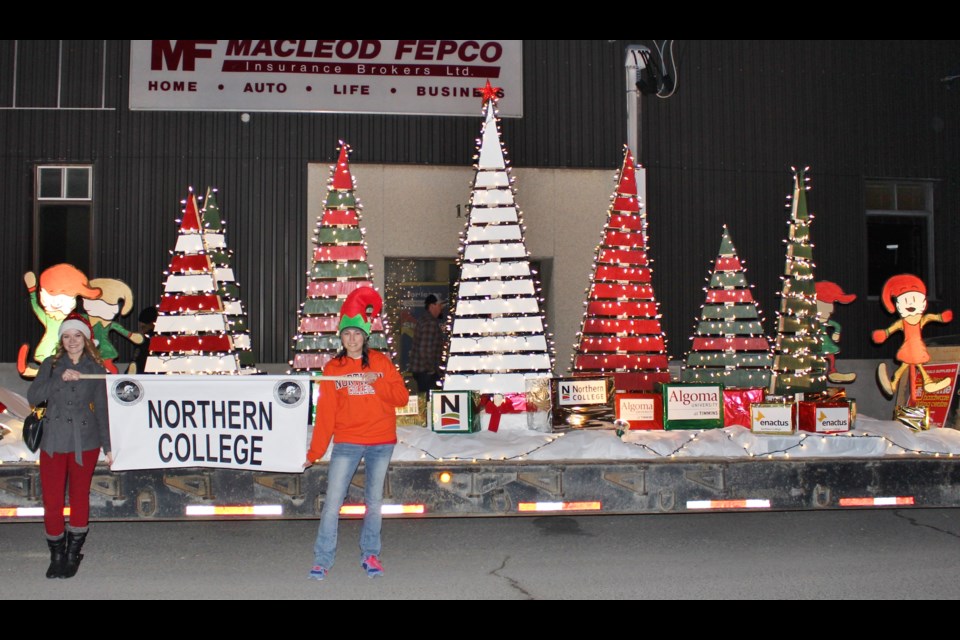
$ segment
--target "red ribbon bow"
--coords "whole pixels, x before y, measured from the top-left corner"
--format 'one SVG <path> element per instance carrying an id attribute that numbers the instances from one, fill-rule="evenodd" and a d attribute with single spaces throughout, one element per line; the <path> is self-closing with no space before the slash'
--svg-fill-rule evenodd
<path id="1" fill-rule="evenodd" d="M 484 396 L 481 402 L 481 406 L 485 412 L 491 416 L 488 429 L 491 432 L 498 432 L 501 415 L 521 413 L 526 411 L 526 399 L 525 394 L 496 394 Z"/>

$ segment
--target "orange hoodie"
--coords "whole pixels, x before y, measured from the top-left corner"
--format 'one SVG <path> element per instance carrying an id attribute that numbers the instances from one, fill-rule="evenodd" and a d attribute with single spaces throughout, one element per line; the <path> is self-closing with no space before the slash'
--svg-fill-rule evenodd
<path id="1" fill-rule="evenodd" d="M 371 349 L 369 353 L 369 368 L 362 368 L 361 360 L 348 357 L 335 358 L 327 363 L 323 370 L 323 376 L 339 376 L 356 375 L 358 382 L 319 381 L 319 398 L 317 402 L 315 423 L 307 459 L 315 462 L 323 457 L 333 436 L 333 442 L 370 445 L 396 443 L 396 408 L 404 406 L 408 401 L 409 393 L 402 378 L 390 359 L 382 353 Z M 363 373 L 378 373 L 380 378 L 371 384 L 362 382 Z"/>

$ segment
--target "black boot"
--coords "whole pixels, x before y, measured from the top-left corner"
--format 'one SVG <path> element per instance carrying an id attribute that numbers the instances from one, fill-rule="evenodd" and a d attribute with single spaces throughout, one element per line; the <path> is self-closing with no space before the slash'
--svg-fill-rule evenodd
<path id="1" fill-rule="evenodd" d="M 46 578 L 55 578 L 62 577 L 65 562 L 66 550 L 66 539 L 65 535 L 61 535 L 58 539 L 47 539 L 47 543 L 51 553 L 50 564 L 46 572 Z"/>
<path id="2" fill-rule="evenodd" d="M 83 557 L 81 550 L 87 535 L 87 531 L 79 532 L 68 531 L 66 537 L 66 555 L 63 572 L 58 577 L 65 578 L 72 578 L 77 572 L 81 561 Z"/>

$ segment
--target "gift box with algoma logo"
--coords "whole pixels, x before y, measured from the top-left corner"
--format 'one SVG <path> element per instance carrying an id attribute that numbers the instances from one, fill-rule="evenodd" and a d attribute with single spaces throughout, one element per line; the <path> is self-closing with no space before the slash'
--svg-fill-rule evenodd
<path id="1" fill-rule="evenodd" d="M 615 411 L 616 419 L 627 423 L 629 430 L 663 430 L 663 402 L 662 395 L 654 393 L 615 393 Z"/>
<path id="2" fill-rule="evenodd" d="M 690 429 L 703 429 L 724 428 L 724 386 L 718 384 L 664 383 L 659 386 L 662 395 L 664 410 L 664 426 L 665 430 Z"/>

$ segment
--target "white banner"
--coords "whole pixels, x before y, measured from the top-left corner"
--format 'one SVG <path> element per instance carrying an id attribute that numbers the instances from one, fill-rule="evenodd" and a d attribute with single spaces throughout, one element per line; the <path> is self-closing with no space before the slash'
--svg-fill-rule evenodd
<path id="1" fill-rule="evenodd" d="M 480 116 L 482 89 L 488 80 L 498 91 L 500 116 L 523 117 L 522 40 L 131 40 L 129 102 L 131 110 L 281 111 Z"/>
<path id="2" fill-rule="evenodd" d="M 129 375 L 108 375 L 106 379 L 114 471 L 141 469 L 203 467 L 272 472 L 300 472 L 306 458 L 310 400 L 310 380 L 307 376 Z"/>

